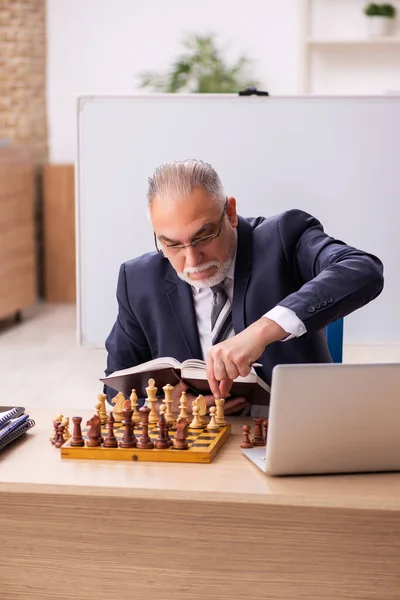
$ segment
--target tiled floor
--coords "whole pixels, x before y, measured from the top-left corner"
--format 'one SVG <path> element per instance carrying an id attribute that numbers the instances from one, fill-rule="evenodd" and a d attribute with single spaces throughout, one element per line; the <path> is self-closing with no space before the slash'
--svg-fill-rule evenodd
<path id="1" fill-rule="evenodd" d="M 102 390 L 102 385 L 99 379 L 103 374 L 106 361 L 106 350 L 79 347 L 76 340 L 76 313 L 74 305 L 50 305 L 42 304 L 24 312 L 24 318 L 22 324 L 4 323 L 0 324 L 0 370 L 2 398 L 0 404 L 27 404 L 47 407 L 54 406 L 55 413 L 70 408 L 84 407 L 88 409 L 96 404 L 97 396 Z M 344 346 L 344 362 L 400 362 L 400 345 L 394 346 L 357 347 Z"/>

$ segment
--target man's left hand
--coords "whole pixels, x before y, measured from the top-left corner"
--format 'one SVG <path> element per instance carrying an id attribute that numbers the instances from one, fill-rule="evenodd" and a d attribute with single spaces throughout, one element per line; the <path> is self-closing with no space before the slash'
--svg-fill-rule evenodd
<path id="1" fill-rule="evenodd" d="M 233 337 L 210 348 L 207 353 L 206 366 L 207 376 L 211 391 L 215 397 L 226 397 L 230 390 L 234 379 L 239 376 L 245 377 L 251 370 L 252 365 L 262 354 L 266 346 L 276 341 L 281 340 L 290 335 L 275 322 L 265 317 L 263 317 Z"/>

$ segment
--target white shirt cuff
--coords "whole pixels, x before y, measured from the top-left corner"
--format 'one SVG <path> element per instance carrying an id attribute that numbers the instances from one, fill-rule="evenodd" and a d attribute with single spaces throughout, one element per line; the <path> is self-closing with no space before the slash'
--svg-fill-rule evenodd
<path id="1" fill-rule="evenodd" d="M 275 322 L 287 332 L 289 333 L 289 336 L 280 341 L 284 341 L 283 342 L 302 335 L 307 331 L 304 324 L 291 309 L 277 305 L 263 316 Z"/>

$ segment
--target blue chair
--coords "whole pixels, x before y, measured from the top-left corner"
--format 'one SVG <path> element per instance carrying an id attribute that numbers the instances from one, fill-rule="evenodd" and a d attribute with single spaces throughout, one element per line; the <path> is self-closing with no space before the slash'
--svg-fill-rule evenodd
<path id="1" fill-rule="evenodd" d="M 343 358 L 343 319 L 340 319 L 326 326 L 326 331 L 327 341 L 330 353 L 332 357 L 333 362 L 337 363 L 341 363 Z"/>

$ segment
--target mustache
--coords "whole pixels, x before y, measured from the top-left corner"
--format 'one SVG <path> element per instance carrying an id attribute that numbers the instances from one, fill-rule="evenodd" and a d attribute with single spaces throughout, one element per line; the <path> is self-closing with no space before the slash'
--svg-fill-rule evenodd
<path id="1" fill-rule="evenodd" d="M 193 273 L 197 273 L 205 271 L 212 267 L 217 267 L 217 268 L 221 267 L 219 262 L 214 260 L 195 267 L 188 267 L 184 269 L 183 274 L 185 275 L 189 275 Z"/>

